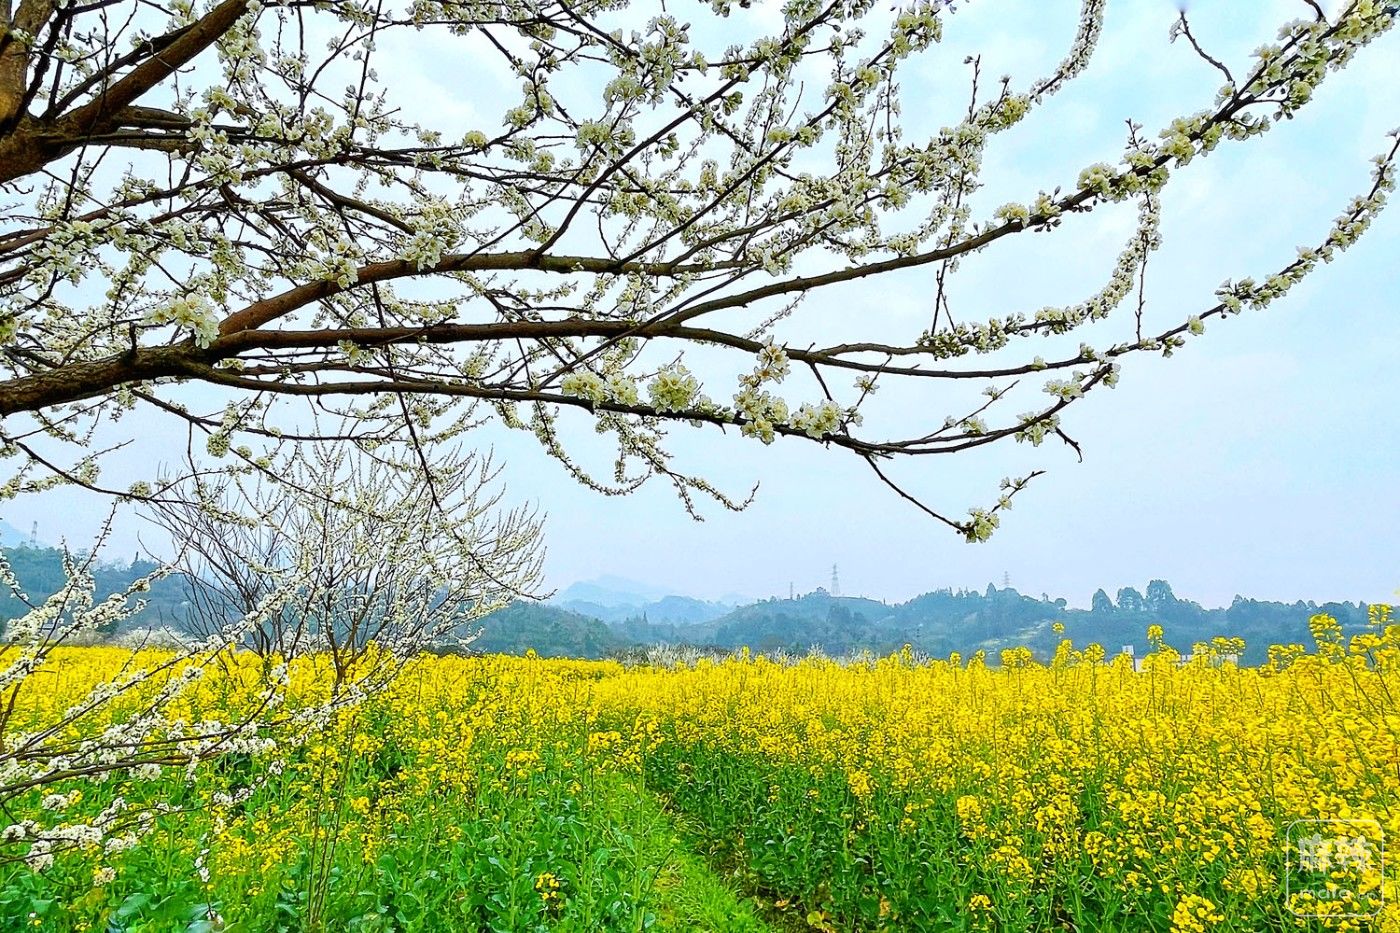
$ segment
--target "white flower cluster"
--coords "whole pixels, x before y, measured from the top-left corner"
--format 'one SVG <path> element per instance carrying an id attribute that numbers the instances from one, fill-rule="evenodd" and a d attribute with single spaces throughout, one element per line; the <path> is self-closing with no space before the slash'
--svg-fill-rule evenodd
<path id="1" fill-rule="evenodd" d="M 1064 401 L 1071 401 L 1083 396 L 1083 388 L 1078 378 L 1047 380 L 1042 390 Z"/>
<path id="2" fill-rule="evenodd" d="M 464 236 L 462 224 L 453 205 L 439 201 L 434 201 L 425 206 L 414 221 L 415 232 L 410 236 L 400 252 L 400 258 L 410 263 L 419 271 L 437 266 L 445 253 L 455 248 Z"/>
<path id="3" fill-rule="evenodd" d="M 1104 162 L 1092 164 L 1081 171 L 1077 179 L 1077 186 L 1082 190 L 1088 190 L 1103 195 L 1107 195 L 1112 191 L 1117 175 L 1113 167 Z"/>
<path id="4" fill-rule="evenodd" d="M 309 273 L 311 277 L 318 280 L 332 282 L 342 289 L 351 287 L 356 282 L 362 254 L 348 239 L 340 238 L 330 244 L 329 249 L 311 263 Z"/>
<path id="5" fill-rule="evenodd" d="M 988 541 L 999 525 L 1001 518 L 992 512 L 978 508 L 969 509 L 969 519 L 963 527 L 964 538 L 969 543 L 979 543 Z"/>
<path id="6" fill-rule="evenodd" d="M 66 794 L 56 793 L 46 795 L 40 804 L 44 810 L 55 811 L 65 810 L 83 796 L 80 790 L 75 790 Z"/>
<path id="7" fill-rule="evenodd" d="M 572 397 L 585 399 L 596 403 L 611 402 L 627 406 L 635 406 L 639 401 L 639 392 L 636 380 L 628 374 L 619 370 L 611 373 L 605 377 L 588 369 L 569 373 L 561 380 L 560 387 L 563 394 Z"/>
<path id="8" fill-rule="evenodd" d="M 443 238 L 434 231 L 428 230 L 419 230 L 413 234 L 400 253 L 400 257 L 411 264 L 419 271 L 438 265 L 447 246 Z"/>
<path id="9" fill-rule="evenodd" d="M 36 263 L 31 266 L 28 277 L 37 284 L 44 282 L 51 276 L 75 284 L 96 268 L 91 259 L 91 252 L 113 234 L 111 222 L 94 222 L 86 220 L 64 220 L 54 224 L 48 235 L 34 249 Z"/>
<path id="10" fill-rule="evenodd" d="M 786 426 L 789 416 L 789 409 L 785 400 L 766 391 L 745 385 L 734 397 L 735 410 L 741 421 L 740 430 L 743 435 L 758 438 L 765 444 L 771 444 L 776 437 L 776 426 Z"/>
<path id="11" fill-rule="evenodd" d="M 1019 417 L 1021 428 L 1015 435 L 1017 442 L 1030 442 L 1032 446 L 1039 446 L 1047 436 L 1057 430 L 1060 422 L 1058 415 L 1045 415 L 1035 412 L 1024 413 Z"/>
<path id="12" fill-rule="evenodd" d="M 654 408 L 662 412 L 679 412 L 689 410 L 700 397 L 700 383 L 684 365 L 677 363 L 663 369 L 656 374 L 648 385 L 648 395 Z"/>
<path id="13" fill-rule="evenodd" d="M 758 353 L 756 366 L 752 374 L 745 379 L 745 384 L 755 387 L 769 381 L 782 382 L 790 371 L 790 363 L 785 349 L 770 341 Z"/>
<path id="14" fill-rule="evenodd" d="M 1001 205 L 994 213 L 994 217 L 1004 222 L 1022 224 L 1028 223 L 1031 217 L 1031 211 L 1025 204 L 1013 202 Z"/>
<path id="15" fill-rule="evenodd" d="M 744 436 L 756 437 L 766 444 L 772 444 L 779 428 L 788 428 L 819 441 L 837 432 L 844 422 L 859 423 L 859 414 L 854 410 L 848 410 L 829 400 L 818 403 L 802 403 L 794 413 L 785 399 L 775 395 L 764 388 L 764 384 L 782 382 L 790 372 L 790 361 L 785 349 L 770 340 L 758 353 L 755 368 L 740 379 L 740 389 L 734 396 L 734 412 Z M 874 381 L 867 379 L 857 381 L 857 386 L 866 385 L 866 394 L 874 390 Z"/>
<path id="16" fill-rule="evenodd" d="M 154 309 L 147 317 L 148 322 L 156 325 L 173 324 L 192 333 L 197 346 L 202 348 L 208 346 L 217 338 L 219 326 L 216 309 L 207 299 L 201 296 L 186 294 Z"/>

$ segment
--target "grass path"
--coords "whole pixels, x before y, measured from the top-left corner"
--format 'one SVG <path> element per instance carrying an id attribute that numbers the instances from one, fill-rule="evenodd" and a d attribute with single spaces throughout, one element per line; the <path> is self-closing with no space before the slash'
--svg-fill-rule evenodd
<path id="1" fill-rule="evenodd" d="M 626 858 L 651 869 L 636 872 L 638 883 L 650 883 L 653 897 L 645 899 L 658 905 L 655 917 L 638 917 L 638 928 L 690 933 L 695 930 L 716 933 L 778 933 L 778 929 L 765 922 L 751 898 L 745 895 L 736 883 L 717 875 L 693 847 L 694 837 L 666 813 L 657 797 L 639 783 L 620 779 L 612 783 L 603 799 L 610 818 L 607 844 L 626 854 Z"/>

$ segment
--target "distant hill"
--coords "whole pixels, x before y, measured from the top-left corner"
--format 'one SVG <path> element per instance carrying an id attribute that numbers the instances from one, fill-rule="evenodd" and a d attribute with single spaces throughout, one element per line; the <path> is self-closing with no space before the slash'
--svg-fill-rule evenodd
<path id="1" fill-rule="evenodd" d="M 709 602 L 684 596 L 668 595 L 658 600 L 640 604 L 606 605 L 584 600 L 555 601 L 554 605 L 610 623 L 618 623 L 634 619 L 641 619 L 653 623 L 683 625 L 691 625 L 717 619 L 733 610 L 733 605 Z"/>
<path id="2" fill-rule="evenodd" d="M 877 651 L 898 649 L 900 633 L 892 624 L 892 609 L 882 602 L 856 597 L 833 597 L 820 590 L 793 599 L 764 601 L 740 608 L 700 627 L 712 644 L 728 648 L 748 647 L 761 651 L 781 649 L 800 653 L 817 646 L 829 653 L 842 653 L 867 648 Z"/>
<path id="3" fill-rule="evenodd" d="M 7 522 L 0 521 L 0 547 L 17 547 L 28 543 L 30 536 Z"/>
<path id="4" fill-rule="evenodd" d="M 944 589 L 927 593 L 898 605 L 865 599 L 830 596 L 821 590 L 795 599 L 774 599 L 743 607 L 715 620 L 686 629 L 663 626 L 631 626 L 622 634 L 634 640 L 801 652 L 817 646 L 832 655 L 865 649 L 884 654 L 905 644 L 930 655 L 945 656 L 954 650 L 965 656 L 983 649 L 994 659 L 1001 649 L 1026 645 L 1044 660 L 1050 658 L 1061 638 L 1069 637 L 1079 647 L 1098 642 L 1112 655 L 1130 644 L 1139 655 L 1149 650 L 1145 632 L 1150 624 L 1162 624 L 1169 644 L 1188 652 L 1194 643 L 1220 636 L 1245 638 L 1247 649 L 1242 662 L 1256 664 L 1266 660 L 1268 645 L 1276 643 L 1312 644 L 1307 620 L 1320 611 L 1336 617 L 1348 635 L 1365 629 L 1368 608 L 1362 603 L 1264 602 L 1237 597 L 1229 608 L 1208 610 L 1193 601 L 1177 599 L 1165 581 L 1151 581 L 1144 596 L 1131 587 L 1120 590 L 1118 604 L 1102 593 L 1095 610 L 1068 609 L 1064 600 L 1037 599 L 1010 588 L 989 587 L 984 591 Z M 1064 635 L 1054 632 L 1056 621 L 1065 625 Z"/>
<path id="5" fill-rule="evenodd" d="M 635 617 L 609 624 L 622 641 L 637 644 L 685 644 L 731 650 L 746 646 L 757 651 L 807 652 L 815 647 L 833 655 L 865 650 L 886 654 L 906 644 L 929 655 L 946 656 L 955 650 L 965 657 L 981 649 L 994 660 L 1002 649 L 1025 644 L 1044 660 L 1052 656 L 1060 640 L 1067 637 L 1080 647 L 1097 642 L 1111 655 L 1130 645 L 1138 655 L 1150 651 L 1145 630 L 1154 623 L 1165 627 L 1167 642 L 1186 653 L 1194 643 L 1220 636 L 1244 638 L 1248 647 L 1241 661 L 1252 665 L 1265 661 L 1270 643 L 1312 644 L 1307 620 L 1319 612 L 1335 616 L 1348 636 L 1366 628 L 1367 608 L 1363 603 L 1266 602 L 1237 597 L 1229 608 L 1205 609 L 1193 601 L 1178 599 L 1164 580 L 1149 583 L 1145 595 L 1132 588 L 1120 589 L 1117 602 L 1100 591 L 1091 610 L 1069 609 L 1064 599 L 1035 598 L 1009 588 L 988 587 L 985 591 L 940 589 L 896 605 L 854 597 L 833 597 L 821 590 L 792 599 L 771 599 L 735 609 L 719 617 L 696 624 L 680 625 Z M 1066 627 L 1062 635 L 1053 630 L 1057 621 Z"/>
<path id="6" fill-rule="evenodd" d="M 822 589 L 791 599 L 771 599 L 737 607 L 665 594 L 645 602 L 617 604 L 614 600 L 657 589 L 606 577 L 564 592 L 605 598 L 606 603 L 574 598 L 564 604 L 522 600 L 484 618 L 471 650 L 484 653 L 522 653 L 531 648 L 542 655 L 599 658 L 651 644 L 682 644 L 725 650 L 806 652 L 816 647 L 834 656 L 867 649 L 883 655 L 907 644 L 934 657 L 985 650 L 994 662 L 1000 649 L 1025 644 L 1044 660 L 1052 656 L 1060 639 L 1068 637 L 1079 647 L 1098 642 L 1111 655 L 1130 645 L 1139 654 L 1147 652 L 1147 626 L 1161 623 L 1169 643 L 1184 651 L 1215 636 L 1240 637 L 1247 642 L 1243 663 L 1263 663 L 1270 643 L 1312 644 L 1307 620 L 1321 611 L 1338 619 L 1347 635 L 1365 630 L 1368 608 L 1362 603 L 1268 602 L 1237 596 L 1229 607 L 1209 609 L 1175 596 L 1167 581 L 1152 580 L 1143 592 L 1127 586 L 1112 597 L 1100 589 L 1088 610 L 1069 609 L 1063 599 L 1038 598 L 990 585 L 983 591 L 944 588 L 895 604 L 857 597 L 832 597 Z M 61 552 L 53 548 L 11 547 L 3 550 L 32 603 L 54 593 L 63 581 Z M 184 627 L 185 581 L 178 574 L 159 581 L 146 596 L 146 608 L 122 626 Z M 129 564 L 102 561 L 95 569 L 99 600 L 154 570 L 153 563 L 133 559 Z M 6 592 L 0 592 L 0 624 L 23 613 L 25 607 Z M 1064 634 L 1054 632 L 1055 622 L 1063 623 Z"/>
<path id="7" fill-rule="evenodd" d="M 58 548 L 4 547 L 5 556 L 30 603 L 37 605 L 59 591 L 65 581 L 61 552 Z M 121 624 L 121 631 L 137 627 L 184 626 L 186 591 L 184 578 L 175 575 L 159 579 L 140 597 L 146 606 Z M 129 563 L 99 561 L 94 564 L 93 571 L 97 601 L 115 593 L 123 592 L 135 581 L 155 571 L 157 564 L 134 558 Z M 0 630 L 10 621 L 24 614 L 28 609 L 6 589 L 0 588 Z"/>
<path id="8" fill-rule="evenodd" d="M 607 575 L 587 581 L 575 582 L 556 595 L 552 601 L 557 604 L 584 603 L 605 607 L 635 607 L 659 600 L 669 595 L 667 589 L 617 576 Z"/>
<path id="9" fill-rule="evenodd" d="M 713 602 L 671 593 L 661 588 L 616 576 L 603 576 L 593 580 L 577 582 L 567 587 L 550 600 L 551 604 L 612 624 L 638 619 L 665 625 L 691 625 L 716 619 L 731 611 L 739 602 L 727 600 Z"/>
<path id="10" fill-rule="evenodd" d="M 799 653 L 818 648 L 833 655 L 862 650 L 889 652 L 909 644 L 929 654 L 944 654 L 1018 634 L 1028 638 L 1041 620 L 1062 613 L 1062 604 L 1043 605 L 1006 589 L 987 596 L 971 591 L 939 591 L 902 604 L 890 604 L 861 597 L 834 597 L 822 589 L 791 599 L 771 599 L 738 608 L 713 620 L 681 630 L 671 626 L 629 624 L 622 634 L 636 641 L 682 642 L 728 648 L 748 647 L 760 651 L 782 650 Z"/>
<path id="11" fill-rule="evenodd" d="M 480 634 L 469 646 L 472 652 L 486 653 L 523 654 L 529 649 L 545 657 L 603 658 L 624 648 L 626 644 L 601 621 L 544 603 L 532 601 L 519 601 L 485 617 L 479 622 Z"/>

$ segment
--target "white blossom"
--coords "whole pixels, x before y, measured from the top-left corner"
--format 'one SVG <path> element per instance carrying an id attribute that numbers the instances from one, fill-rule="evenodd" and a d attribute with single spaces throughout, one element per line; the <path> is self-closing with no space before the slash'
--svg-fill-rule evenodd
<path id="1" fill-rule="evenodd" d="M 648 385 L 648 394 L 652 404 L 658 411 L 667 412 L 683 411 L 691 407 L 700 394 L 700 383 L 682 364 L 675 364 L 658 372 Z"/>

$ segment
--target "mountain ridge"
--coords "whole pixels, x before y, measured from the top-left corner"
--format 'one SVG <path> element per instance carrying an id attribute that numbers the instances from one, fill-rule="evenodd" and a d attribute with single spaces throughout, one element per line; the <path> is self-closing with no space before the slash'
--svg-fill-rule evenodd
<path id="1" fill-rule="evenodd" d="M 1035 598 L 1008 587 L 989 586 L 983 591 L 944 587 L 895 604 L 863 597 L 832 596 L 822 589 L 786 599 L 772 598 L 734 607 L 670 593 L 639 605 L 605 605 L 582 600 L 518 601 L 482 618 L 473 651 L 519 653 L 529 650 L 548 656 L 608 657 L 652 645 L 687 645 L 721 652 L 747 647 L 755 651 L 801 653 L 816 649 L 836 656 L 861 651 L 889 653 L 908 645 L 927 656 L 968 655 L 980 650 L 994 660 L 1001 649 L 1023 645 L 1043 660 L 1052 656 L 1063 637 L 1080 647 L 1097 642 L 1107 653 L 1148 651 L 1147 628 L 1155 623 L 1164 626 L 1167 641 L 1183 651 L 1218 636 L 1244 638 L 1243 664 L 1263 663 L 1269 644 L 1311 644 L 1308 619 L 1319 612 L 1334 616 L 1348 635 L 1365 629 L 1368 609 L 1364 603 L 1297 601 L 1291 604 L 1236 597 L 1229 607 L 1206 609 L 1194 601 L 1177 598 L 1166 580 L 1152 580 L 1143 592 L 1124 586 L 1113 599 L 1102 589 L 1095 593 L 1090 610 L 1070 608 L 1064 599 Z M 4 548 L 4 555 L 33 603 L 46 598 L 62 584 L 61 552 L 53 548 Z M 139 627 L 181 627 L 185 596 L 183 579 L 174 574 L 157 582 L 146 596 L 146 607 L 109 635 L 115 636 Z M 135 559 L 128 565 L 105 561 L 95 566 L 99 600 L 155 569 L 155 564 Z M 25 607 L 9 593 L 0 593 L 0 621 L 16 618 Z"/>
<path id="2" fill-rule="evenodd" d="M 746 647 L 757 651 L 802 653 L 815 649 L 834 655 L 863 651 L 890 653 L 907 645 L 929 656 L 986 652 L 993 660 L 1002 649 L 1024 645 L 1043 661 L 1052 656 L 1062 639 L 1069 638 L 1079 649 L 1096 642 L 1108 654 L 1149 651 L 1148 626 L 1163 625 L 1166 641 L 1184 652 L 1216 637 L 1243 638 L 1247 644 L 1240 663 L 1263 664 L 1271 643 L 1311 644 L 1308 620 L 1320 612 L 1336 617 L 1347 635 L 1366 629 L 1368 608 L 1365 603 L 1297 601 L 1291 604 L 1236 597 L 1229 607 L 1206 609 L 1194 601 L 1177 598 L 1166 581 L 1152 580 L 1143 593 L 1132 587 L 1119 589 L 1117 602 L 1100 589 L 1090 609 L 1070 608 L 1065 600 L 1030 597 L 1010 587 L 988 586 L 985 591 L 945 588 L 926 592 L 899 604 L 859 597 L 833 597 L 821 589 L 792 598 L 760 600 L 705 621 L 688 624 L 661 621 L 639 614 L 619 620 L 603 620 L 621 643 L 634 648 L 647 645 L 685 645 L 723 651 Z M 517 609 L 517 618 L 532 610 Z"/>

